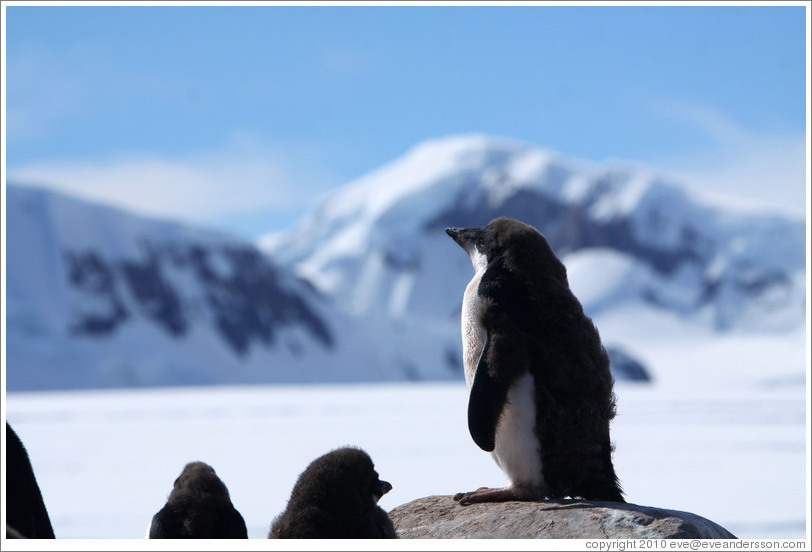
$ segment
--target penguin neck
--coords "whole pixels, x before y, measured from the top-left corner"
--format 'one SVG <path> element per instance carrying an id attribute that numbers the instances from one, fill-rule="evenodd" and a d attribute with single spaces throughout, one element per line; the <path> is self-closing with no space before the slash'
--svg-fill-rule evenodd
<path id="1" fill-rule="evenodd" d="M 481 277 L 481 276 L 487 268 L 488 264 L 488 260 L 486 255 L 480 252 L 476 247 L 472 247 L 472 248 L 469 254 L 473 267 L 475 271 L 475 275 Z"/>

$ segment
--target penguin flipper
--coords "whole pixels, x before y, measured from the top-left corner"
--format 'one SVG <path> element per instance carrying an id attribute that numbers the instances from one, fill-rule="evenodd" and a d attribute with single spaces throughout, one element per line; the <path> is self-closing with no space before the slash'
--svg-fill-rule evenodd
<path id="1" fill-rule="evenodd" d="M 468 412 L 468 421 L 469 431 L 475 443 L 483 450 L 489 452 L 493 451 L 495 447 L 495 440 L 496 428 L 505 400 L 507 389 L 493 376 L 489 367 L 489 353 L 491 346 L 491 337 L 486 335 L 485 343 L 476 370 L 469 397 Z"/>

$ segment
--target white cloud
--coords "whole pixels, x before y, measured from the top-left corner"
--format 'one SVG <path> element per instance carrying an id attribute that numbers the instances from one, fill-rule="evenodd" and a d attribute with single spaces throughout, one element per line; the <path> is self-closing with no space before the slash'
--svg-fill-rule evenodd
<path id="1" fill-rule="evenodd" d="M 178 157 L 153 154 L 132 154 L 105 161 L 77 160 L 45 161 L 8 168 L 9 181 L 43 186 L 90 200 L 120 207 L 147 215 L 206 222 L 237 213 L 293 209 L 300 209 L 309 203 L 314 195 L 337 184 L 339 180 L 320 161 L 322 156 L 313 149 L 261 144 L 245 138 L 233 140 L 229 146 L 219 151 L 201 152 Z"/>
<path id="2" fill-rule="evenodd" d="M 698 163 L 696 167 L 681 165 L 673 168 L 672 172 L 693 189 L 719 201 L 724 196 L 729 202 L 739 197 L 742 204 L 785 211 L 797 215 L 804 215 L 806 211 L 808 184 L 805 173 L 807 151 L 805 137 L 767 137 L 755 140 L 732 151 L 722 153 L 713 161 Z"/>
<path id="3" fill-rule="evenodd" d="M 719 110 L 707 106 L 670 102 L 657 105 L 659 114 L 694 130 L 711 145 L 701 152 L 655 160 L 657 167 L 680 180 L 696 192 L 716 202 L 723 202 L 745 208 L 773 209 L 804 217 L 806 211 L 808 190 L 807 171 L 808 150 L 805 132 L 785 130 L 756 131 L 745 127 L 731 119 Z"/>

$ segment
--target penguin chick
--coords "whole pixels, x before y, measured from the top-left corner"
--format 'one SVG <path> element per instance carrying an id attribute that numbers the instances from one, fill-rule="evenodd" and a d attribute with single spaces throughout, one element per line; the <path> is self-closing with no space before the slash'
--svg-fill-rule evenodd
<path id="1" fill-rule="evenodd" d="M 298 538 L 397 538 L 393 523 L 386 512 L 376 504 L 380 498 L 393 488 L 388 482 L 380 480 L 370 456 L 360 448 L 346 447 L 334 450 L 312 461 L 297 479 L 285 510 L 272 523 L 269 538 L 293 539 Z"/>
<path id="2" fill-rule="evenodd" d="M 197 539 L 248 539 L 247 530 L 243 517 L 233 506 L 226 486 L 216 474 L 214 468 L 203 462 L 191 462 L 186 465 L 177 479 L 164 507 L 153 516 L 148 533 L 148 539 L 190 538 Z"/>
<path id="3" fill-rule="evenodd" d="M 492 455 L 511 483 L 508 487 L 460 493 L 453 497 L 463 505 L 480 502 L 553 499 L 566 497 L 625 502 L 612 463 L 609 423 L 616 413 L 608 355 L 602 345 L 597 330 L 569 288 L 566 270 L 539 230 L 513 219 L 499 217 L 482 228 L 447 228 L 445 232 L 469 254 L 476 273 L 464 292 L 461 321 L 465 378 L 469 390 L 468 427 L 475 444 Z"/>

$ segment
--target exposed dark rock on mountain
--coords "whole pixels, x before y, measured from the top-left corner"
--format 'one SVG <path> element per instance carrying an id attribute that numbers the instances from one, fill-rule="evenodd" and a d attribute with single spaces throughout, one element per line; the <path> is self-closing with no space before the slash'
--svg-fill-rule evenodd
<path id="1" fill-rule="evenodd" d="M 198 318 L 211 319 L 222 337 L 237 354 L 246 355 L 252 343 L 273 344 L 279 328 L 290 326 L 301 326 L 326 348 L 332 346 L 333 340 L 330 330 L 303 298 L 298 290 L 284 289 L 278 269 L 268 259 L 250 245 L 213 246 L 201 243 L 159 243 L 143 240 L 140 244 L 142 254 L 137 257 L 116 258 L 93 250 L 81 251 L 65 248 L 64 253 L 67 280 L 77 292 L 87 298 L 77 309 L 70 327 L 73 333 L 86 336 L 103 336 L 118 330 L 134 318 L 142 317 L 152 321 L 170 336 L 182 337 Z M 122 297 L 125 293 L 132 298 L 133 306 L 128 309 Z M 190 294 L 189 283 L 200 290 L 200 294 Z M 173 282 L 186 281 L 187 287 Z M 313 288 L 303 288 L 310 294 Z"/>
<path id="2" fill-rule="evenodd" d="M 614 347 L 607 347 L 607 352 L 610 358 L 610 369 L 615 380 L 623 381 L 648 382 L 652 380 L 651 375 L 641 362 L 632 356 L 625 350 Z"/>

